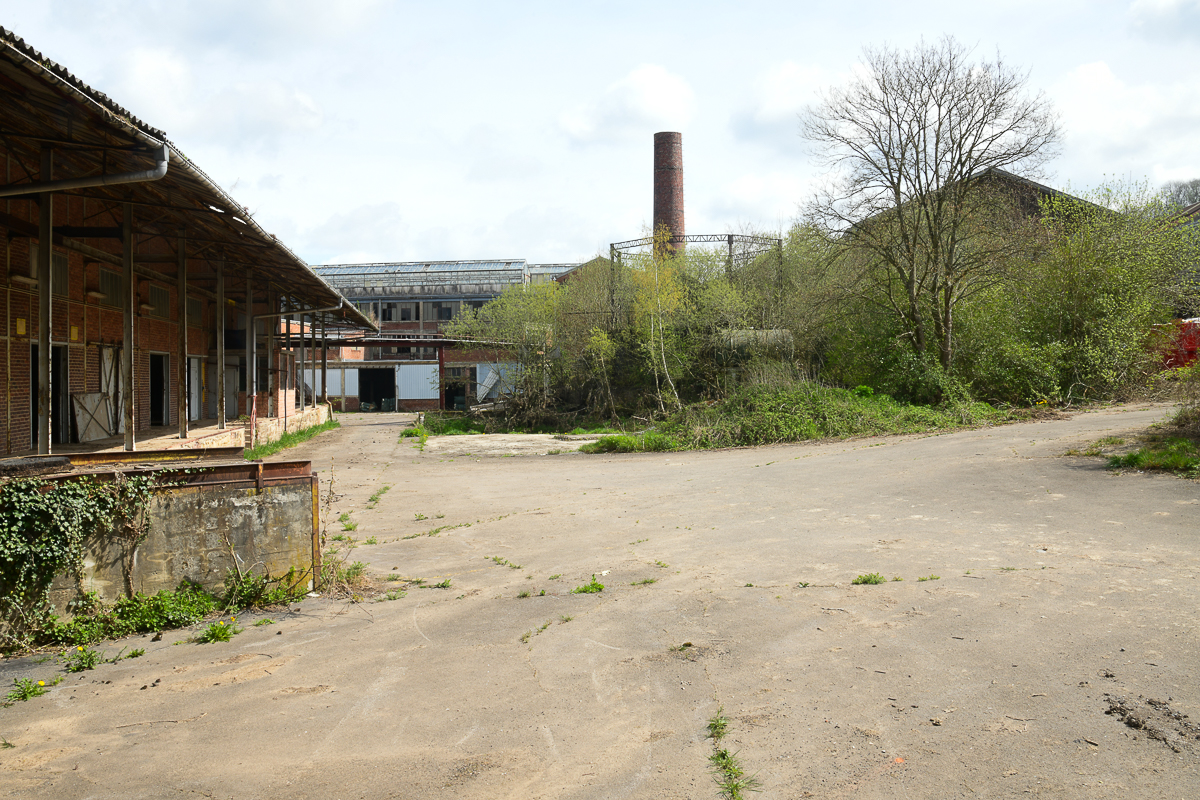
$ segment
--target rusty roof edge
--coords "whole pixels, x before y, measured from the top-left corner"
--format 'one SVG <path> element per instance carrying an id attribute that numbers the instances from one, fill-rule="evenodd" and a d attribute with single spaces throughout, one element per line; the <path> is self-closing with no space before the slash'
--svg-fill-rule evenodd
<path id="1" fill-rule="evenodd" d="M 349 302 L 343 294 L 320 276 L 302 259 L 273 235 L 265 231 L 245 208 L 239 204 L 177 147 L 164 132 L 146 124 L 106 95 L 93 89 L 60 65 L 44 56 L 11 31 L 0 25 L 0 43 L 38 73 L 57 83 L 80 101 L 98 108 L 108 118 L 151 146 L 167 145 L 178 158 L 178 163 L 229 209 L 238 211 L 248 227 L 264 241 L 275 248 L 342 304 L 342 315 L 350 324 L 378 332 L 378 326 Z"/>

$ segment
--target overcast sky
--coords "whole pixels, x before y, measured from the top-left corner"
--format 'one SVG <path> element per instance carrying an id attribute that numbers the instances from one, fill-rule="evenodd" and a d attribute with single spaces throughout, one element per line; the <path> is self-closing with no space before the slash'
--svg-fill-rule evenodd
<path id="1" fill-rule="evenodd" d="M 819 174 L 798 135 L 797 116 L 823 89 L 846 82 L 866 45 L 905 47 L 946 34 L 1029 72 L 1029 89 L 1044 92 L 1061 114 L 1066 138 L 1048 183 L 1080 191 L 1115 176 L 1151 182 L 1200 177 L 1200 0 L 927 2 L 602 2 L 387 2 L 371 0 L 208 0 L 204 2 L 0 0 L 0 23 L 168 136 L 264 225 L 311 263 L 516 257 L 539 263 L 585 260 L 615 241 L 640 236 L 652 213 L 652 133 L 670 129 L 683 132 L 687 232 L 720 233 L 750 225 L 775 231 L 791 224 Z"/>

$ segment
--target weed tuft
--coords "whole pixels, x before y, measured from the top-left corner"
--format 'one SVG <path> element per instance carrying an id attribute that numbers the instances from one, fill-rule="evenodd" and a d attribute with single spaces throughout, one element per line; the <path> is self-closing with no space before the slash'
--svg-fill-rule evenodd
<path id="1" fill-rule="evenodd" d="M 877 585 L 885 583 L 886 579 L 879 573 L 870 573 L 866 574 L 861 574 L 851 581 L 851 585 Z"/>
<path id="2" fill-rule="evenodd" d="M 73 650 L 66 651 L 62 656 L 65 670 L 70 673 L 75 673 L 93 669 L 101 660 L 99 652 L 80 644 Z"/>
<path id="3" fill-rule="evenodd" d="M 236 625 L 236 617 L 233 617 L 228 625 L 223 621 L 219 621 L 209 624 L 200 635 L 196 637 L 195 642 L 199 644 L 204 644 L 220 642 L 227 642 L 231 641 L 232 637 L 242 632 L 244 629 Z"/>
<path id="4" fill-rule="evenodd" d="M 592 593 L 598 593 L 603 591 L 604 585 L 596 580 L 595 574 L 593 574 L 590 582 L 581 586 L 575 588 L 571 590 L 571 593 L 577 594 Z"/>

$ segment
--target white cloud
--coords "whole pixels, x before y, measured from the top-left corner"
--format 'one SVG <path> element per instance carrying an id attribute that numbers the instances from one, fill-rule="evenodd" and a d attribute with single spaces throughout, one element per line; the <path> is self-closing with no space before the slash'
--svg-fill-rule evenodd
<path id="1" fill-rule="evenodd" d="M 1051 91 L 1062 114 L 1066 135 L 1064 161 L 1073 164 L 1089 164 L 1090 171 L 1163 180 L 1171 177 L 1200 175 L 1200 157 L 1190 133 L 1200 127 L 1200 86 L 1188 80 L 1131 83 L 1121 79 L 1104 61 L 1079 65 Z"/>
<path id="2" fill-rule="evenodd" d="M 762 142 L 786 154 L 799 155 L 803 149 L 798 137 L 800 112 L 818 99 L 820 91 L 835 81 L 834 76 L 825 69 L 787 61 L 774 66 L 755 77 L 751 104 L 734 113 L 731 119 L 731 127 L 737 139 Z"/>
<path id="3" fill-rule="evenodd" d="M 638 67 L 608 88 L 598 100 L 569 109 L 560 116 L 560 127 L 573 140 L 580 143 L 605 142 L 628 139 L 660 130 L 683 130 L 692 118 L 695 107 L 694 92 L 684 79 L 655 64 L 646 64 Z"/>
<path id="4" fill-rule="evenodd" d="M 1134 29 L 1151 38 L 1173 40 L 1187 39 L 1200 40 L 1200 0 L 1138 0 L 1130 6 L 1129 13 Z"/>
<path id="5" fill-rule="evenodd" d="M 275 80 L 236 80 L 220 83 L 221 73 L 195 66 L 176 49 L 132 48 L 119 62 L 111 93 L 136 116 L 161 129 L 182 146 L 214 143 L 230 147 L 262 149 L 274 146 L 287 134 L 313 130 L 324 122 L 322 110 L 308 94 Z"/>

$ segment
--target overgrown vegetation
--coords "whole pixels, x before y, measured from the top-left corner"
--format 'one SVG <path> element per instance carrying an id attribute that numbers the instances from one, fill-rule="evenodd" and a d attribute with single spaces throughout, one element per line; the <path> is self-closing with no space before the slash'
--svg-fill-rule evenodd
<path id="1" fill-rule="evenodd" d="M 1165 436 L 1152 441 L 1135 451 L 1119 456 L 1110 457 L 1108 463 L 1109 468 L 1114 470 L 1127 469 L 1146 471 L 1166 471 L 1192 478 L 1200 477 L 1200 448 L 1195 441 L 1183 436 Z"/>
<path id="2" fill-rule="evenodd" d="M 673 248 L 667 231 L 654 231 L 648 251 L 594 259 L 572 273 L 570 281 L 511 288 L 481 309 L 456 317 L 447 334 L 502 343 L 513 366 L 500 377 L 504 408 L 474 418 L 425 417 L 429 432 L 570 429 L 607 423 L 620 431 L 588 449 L 604 452 L 661 450 L 936 428 L 1008 419 L 993 408 L 1059 406 L 1136 396 L 1159 369 L 1166 337 L 1155 326 L 1198 313 L 1196 264 L 1200 262 L 1200 226 L 1180 224 L 1178 198 L 1137 183 L 1111 183 L 1091 191 L 1060 193 L 1026 180 L 1053 155 L 1059 133 L 1052 110 L 1038 94 L 1025 92 L 1025 74 L 999 59 L 974 61 L 968 48 L 948 38 L 907 51 L 868 50 L 865 67 L 808 117 L 806 132 L 839 165 L 830 176 L 830 194 L 814 198 L 801 218 L 786 232 L 742 231 L 781 238 L 778 249 L 731 251 L 726 245 Z M 907 125 L 932 148 L 892 159 L 879 148 L 908 139 L 888 126 Z M 967 129 L 996 132 L 967 141 L 942 133 Z M 779 419 L 762 419 L 758 406 L 770 406 L 778 392 Z M 856 391 L 861 407 L 832 395 Z M 827 415 L 809 405 L 844 407 Z"/>
<path id="3" fill-rule="evenodd" d="M 724 715 L 723 708 L 719 707 L 716 714 L 707 722 L 708 737 L 713 741 L 713 752 L 708 759 L 712 776 L 718 787 L 719 796 L 728 800 L 743 800 L 746 792 L 760 791 L 760 782 L 755 776 L 746 774 L 738 753 L 730 751 L 720 744 L 726 735 L 731 721 Z"/>
<path id="4" fill-rule="evenodd" d="M 604 588 L 604 584 L 599 582 L 594 574 L 593 574 L 590 582 L 571 590 L 571 593 L 577 594 L 592 593 L 597 593 L 602 592 Z"/>
<path id="5" fill-rule="evenodd" d="M 259 460 L 275 454 L 285 449 L 293 447 L 309 440 L 323 432 L 341 427 L 339 422 L 335 418 L 330 418 L 326 422 L 296 431 L 285 432 L 278 440 L 248 448 L 244 452 L 244 459 L 249 460 Z"/>
<path id="6" fill-rule="evenodd" d="M 40 640 L 56 625 L 49 598 L 50 583 L 59 575 L 69 576 L 81 587 L 85 544 L 90 540 L 108 540 L 119 546 L 126 593 L 132 597 L 132 572 L 134 553 L 149 531 L 148 510 L 156 483 L 156 477 L 119 475 L 114 481 L 101 481 L 89 476 L 53 483 L 35 478 L 16 479 L 0 484 L 0 650 L 25 649 Z"/>

